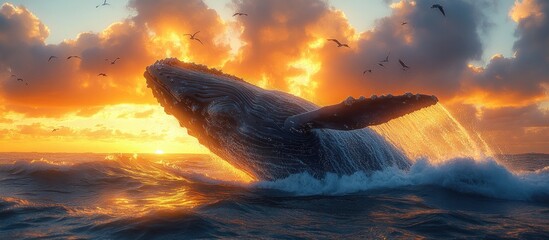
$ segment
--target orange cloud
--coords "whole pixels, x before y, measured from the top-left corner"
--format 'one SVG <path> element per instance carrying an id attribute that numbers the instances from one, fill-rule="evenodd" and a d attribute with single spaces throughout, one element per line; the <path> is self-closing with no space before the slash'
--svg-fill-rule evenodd
<path id="1" fill-rule="evenodd" d="M 539 6 L 537 1 L 535 0 L 521 0 L 523 1 L 516 0 L 512 9 L 510 10 L 509 15 L 515 22 L 519 22 L 520 20 L 531 16 L 538 17 L 542 16 L 543 14 L 540 10 L 540 6 Z"/>
<path id="2" fill-rule="evenodd" d="M 329 15 L 336 16 L 327 3 L 315 0 L 281 1 L 259 1 L 243 0 L 233 2 L 234 6 L 238 11 L 250 13 L 247 17 L 238 19 L 241 31 L 240 39 L 244 44 L 239 50 L 234 60 L 228 62 L 224 67 L 226 71 L 267 87 L 297 93 L 303 96 L 313 97 L 309 88 L 314 89 L 315 84 L 312 75 L 321 67 L 317 53 L 325 42 L 325 38 L 338 38 L 343 42 L 354 33 L 346 21 L 341 21 L 327 16 Z M 348 33 L 339 29 L 350 30 Z"/>
<path id="3" fill-rule="evenodd" d="M 5 106 L 11 110 L 28 114 L 32 116 L 59 116 L 65 113 L 79 111 L 85 114 L 107 104 L 130 103 L 156 103 L 142 77 L 145 67 L 157 60 L 171 55 L 214 66 L 223 64 L 229 55 L 230 47 L 226 43 L 214 41 L 225 32 L 225 27 L 216 12 L 209 8 L 201 1 L 178 1 L 170 0 L 158 2 L 142 1 L 130 1 L 130 6 L 136 9 L 137 15 L 124 21 L 112 25 L 100 33 L 81 33 L 76 39 L 66 41 L 56 45 L 46 45 L 44 41 L 48 34 L 47 28 L 33 15 L 27 9 L 9 4 L 3 4 L 0 13 L 3 36 L 0 40 L 0 50 L 4 53 L 0 57 L 0 94 L 5 100 Z M 199 30 L 204 45 L 188 40 L 183 33 L 192 33 Z M 81 58 L 66 59 L 72 55 L 76 55 Z M 48 61 L 51 55 L 58 57 Z M 108 76 L 98 76 L 101 72 Z M 24 81 L 17 81 L 18 77 Z M 112 63 L 116 58 L 121 58 Z"/>

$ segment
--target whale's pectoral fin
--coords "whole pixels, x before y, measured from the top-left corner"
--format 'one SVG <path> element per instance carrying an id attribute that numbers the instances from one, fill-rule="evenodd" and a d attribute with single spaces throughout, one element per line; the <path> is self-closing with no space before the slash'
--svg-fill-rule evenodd
<path id="1" fill-rule="evenodd" d="M 350 130 L 359 129 L 388 122 L 392 119 L 400 117 L 426 107 L 436 104 L 439 100 L 434 96 L 419 94 L 415 95 L 409 93 L 399 96 L 393 96 L 389 95 L 385 96 L 355 99 L 351 97 L 344 101 L 336 105 L 326 106 L 316 110 L 288 117 L 285 121 L 285 128 L 301 131 L 316 128 L 325 128 L 341 130 Z"/>

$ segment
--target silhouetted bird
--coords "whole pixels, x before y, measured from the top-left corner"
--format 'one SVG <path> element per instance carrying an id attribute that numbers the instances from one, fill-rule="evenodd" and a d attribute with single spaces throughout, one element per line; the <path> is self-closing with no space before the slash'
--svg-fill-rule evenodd
<path id="1" fill-rule="evenodd" d="M 104 73 L 100 73 L 96 76 L 101 76 L 105 77 L 108 75 Z"/>
<path id="2" fill-rule="evenodd" d="M 111 4 L 107 3 L 107 0 L 103 0 L 105 1 L 101 4 L 96 6 L 96 8 L 103 6 L 109 5 Z"/>
<path id="3" fill-rule="evenodd" d="M 113 60 L 110 64 L 115 64 L 117 60 L 121 59 L 118 57 L 115 59 L 114 58 L 114 62 Z"/>
<path id="4" fill-rule="evenodd" d="M 201 31 L 199 31 L 195 32 L 195 33 L 191 35 L 192 34 L 183 34 L 183 36 L 187 36 L 186 35 L 190 36 L 191 41 L 192 40 L 195 40 L 201 43 L 202 44 L 203 44 L 200 39 L 199 39 L 194 36 L 200 32 Z"/>
<path id="5" fill-rule="evenodd" d="M 399 59 L 399 62 L 400 64 L 403 68 L 403 70 L 406 70 L 410 68 L 410 67 L 406 65 L 403 61 Z"/>
<path id="6" fill-rule="evenodd" d="M 379 66 L 384 67 L 385 67 L 382 63 L 378 63 Z"/>
<path id="7" fill-rule="evenodd" d="M 409 23 L 407 22 L 402 22 L 401 25 L 405 25 Z"/>
<path id="8" fill-rule="evenodd" d="M 372 70 L 370 69 L 366 69 L 368 70 L 363 71 L 363 75 L 367 73 L 368 71 L 368 73 L 372 73 Z"/>
<path id="9" fill-rule="evenodd" d="M 235 14 L 234 12 L 233 17 L 236 16 L 248 16 L 248 14 L 239 12 L 236 13 Z"/>
<path id="10" fill-rule="evenodd" d="M 443 15 L 444 16 L 445 16 L 445 12 L 443 8 L 440 4 L 434 4 L 430 7 L 433 8 L 438 8 Z"/>
<path id="11" fill-rule="evenodd" d="M 52 60 L 53 59 L 57 58 L 57 57 L 52 55 L 52 56 L 49 57 L 48 62 Z"/>
<path id="12" fill-rule="evenodd" d="M 68 56 L 67 59 L 68 60 L 72 58 L 76 58 L 81 59 L 79 56 L 73 55 L 72 56 Z"/>
<path id="13" fill-rule="evenodd" d="M 56 128 L 52 129 L 52 133 L 53 132 L 60 130 L 59 128 Z"/>
<path id="14" fill-rule="evenodd" d="M 380 63 L 384 63 L 389 62 L 389 58 L 390 52 L 389 52 L 385 59 L 381 60 Z"/>
<path id="15" fill-rule="evenodd" d="M 23 82 L 25 80 L 21 78 L 17 78 L 17 81 L 22 81 Z"/>
<path id="16" fill-rule="evenodd" d="M 343 44 L 341 43 L 336 39 L 327 39 L 327 41 L 332 41 L 336 43 L 337 45 L 338 43 L 338 47 L 345 47 L 350 48 L 347 44 Z"/>

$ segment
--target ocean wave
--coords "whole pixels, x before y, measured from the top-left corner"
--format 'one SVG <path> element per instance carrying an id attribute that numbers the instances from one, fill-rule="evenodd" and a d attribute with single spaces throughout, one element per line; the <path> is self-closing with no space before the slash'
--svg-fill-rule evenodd
<path id="1" fill-rule="evenodd" d="M 57 176 L 68 175 L 74 175 L 81 178 L 91 175 L 95 178 L 109 177 L 129 175 L 142 176 L 153 175 L 159 171 L 163 172 L 164 177 L 169 177 L 175 168 L 168 163 L 151 161 L 137 156 L 115 155 L 108 155 L 102 159 L 95 159 L 88 161 L 81 161 L 77 158 L 72 161 L 54 161 L 43 158 L 30 160 L 17 160 L 0 163 L 0 171 L 9 173 L 13 175 L 22 175 L 33 176 L 48 175 L 53 178 Z"/>
<path id="2" fill-rule="evenodd" d="M 419 159 L 407 170 L 392 168 L 368 173 L 360 171 L 350 175 L 340 175 L 328 172 L 323 178 L 318 179 L 307 173 L 294 174 L 282 179 L 271 181 L 261 181 L 250 184 L 255 189 L 272 189 L 281 190 L 297 196 L 326 195 L 345 195 L 367 190 L 413 186 L 437 186 L 463 193 L 475 194 L 488 197 L 512 200 L 549 201 L 549 166 L 533 171 L 511 171 L 493 159 L 477 160 L 469 158 L 454 158 L 439 164 L 432 163 L 425 159 Z M 13 178 L 24 179 L 30 178 L 42 183 L 59 186 L 59 189 L 65 189 L 69 186 L 112 186 L 137 187 L 145 185 L 158 186 L 174 184 L 197 183 L 212 185 L 248 187 L 247 183 L 221 179 L 222 174 L 212 174 L 203 169 L 194 167 L 188 162 L 182 164 L 176 161 L 154 161 L 136 156 L 108 155 L 102 159 L 80 162 L 76 161 L 50 161 L 46 159 L 12 161 L 0 163 L 0 172 L 9 173 L 12 177 L 6 177 L 1 181 L 5 183 Z M 58 188 L 47 188 L 52 191 Z"/>
<path id="3" fill-rule="evenodd" d="M 491 158 L 480 161 L 469 158 L 455 158 L 440 164 L 432 164 L 426 159 L 419 159 L 407 171 L 395 168 L 391 168 L 370 173 L 360 171 L 350 175 L 339 175 L 332 173 L 327 173 L 323 178 L 319 179 L 313 177 L 307 173 L 293 174 L 286 178 L 273 181 L 262 181 L 253 185 L 258 188 L 275 189 L 289 192 L 298 196 L 321 195 L 342 195 L 375 189 L 404 187 L 409 186 L 438 186 L 462 193 L 475 194 L 488 197 L 511 200 L 542 201 L 549 201 L 549 168 L 545 168 L 532 172 L 512 172 Z"/>

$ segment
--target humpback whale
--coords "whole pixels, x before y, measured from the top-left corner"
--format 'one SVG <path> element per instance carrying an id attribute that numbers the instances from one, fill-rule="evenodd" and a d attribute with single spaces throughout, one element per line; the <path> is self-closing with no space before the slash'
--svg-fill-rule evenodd
<path id="1" fill-rule="evenodd" d="M 358 171 L 370 172 L 388 167 L 409 168 L 410 162 L 403 153 L 367 126 L 380 124 L 437 103 L 437 98 L 429 95 L 407 93 L 399 96 L 362 97 L 355 99 L 351 97 L 338 104 L 322 107 L 299 97 L 280 91 L 263 89 L 247 82 L 242 79 L 202 65 L 182 62 L 173 58 L 158 61 L 147 67 L 144 76 L 155 97 L 164 108 L 165 112 L 176 117 L 181 126 L 187 128 L 189 134 L 197 138 L 199 142 L 221 158 L 259 180 L 273 180 L 283 178 L 292 174 L 306 172 L 316 177 L 322 177 L 328 172 L 340 174 L 351 174 Z"/>

